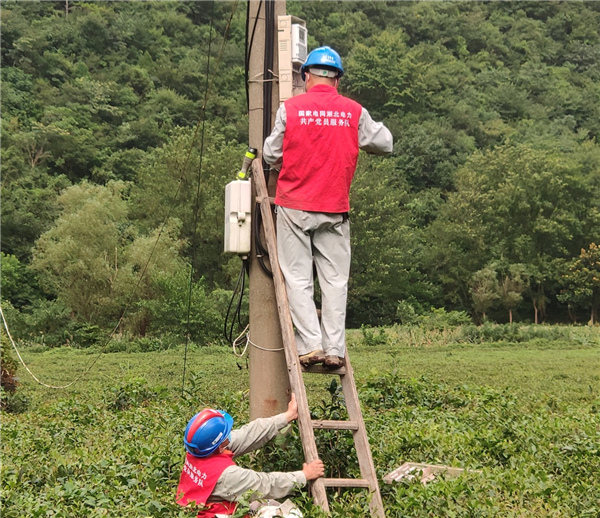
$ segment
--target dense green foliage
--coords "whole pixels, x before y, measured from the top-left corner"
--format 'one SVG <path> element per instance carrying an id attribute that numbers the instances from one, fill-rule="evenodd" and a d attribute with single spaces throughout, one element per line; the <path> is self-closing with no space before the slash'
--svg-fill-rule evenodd
<path id="1" fill-rule="evenodd" d="M 390 127 L 395 137 L 394 155 L 385 158 L 362 156 L 352 192 L 353 258 L 348 321 L 350 327 L 396 323 L 438 308 L 468 312 L 477 321 L 586 321 L 598 313 L 594 275 L 573 277 L 572 262 L 600 239 L 600 5 L 590 2 L 289 2 L 287 11 L 307 20 L 311 47 L 327 43 L 341 51 L 346 72 L 340 88 Z M 125 306 L 130 308 L 118 331 L 138 336 L 187 333 L 213 340 L 222 326 L 223 289 L 231 288 L 239 262 L 222 254 L 223 187 L 235 175 L 247 137 L 247 113 L 244 72 L 245 4 L 236 2 L 7 2 L 2 3 L 2 262 L 3 298 L 20 338 L 43 337 L 44 343 L 90 345 L 112 330 Z M 202 313 L 189 331 L 185 328 L 189 272 L 193 262 L 194 314 Z M 197 124 L 202 118 L 207 86 L 211 82 L 202 132 Z M 145 269 L 159 234 L 161 241 Z"/>
<path id="2" fill-rule="evenodd" d="M 407 327 L 349 332 L 352 359 L 377 473 L 380 478 L 406 461 L 443 464 L 483 471 L 423 485 L 417 482 L 382 486 L 385 509 L 390 517 L 452 516 L 457 517 L 596 517 L 600 509 L 600 427 L 599 356 L 600 338 L 598 328 L 488 326 L 450 329 L 448 336 L 432 329 L 431 335 L 409 335 Z M 22 379 L 22 391 L 30 400 L 29 412 L 2 415 L 2 514 L 8 518 L 44 516 L 191 516 L 173 502 L 183 460 L 182 432 L 189 417 L 205 405 L 229 410 L 238 424 L 246 423 L 248 412 L 248 371 L 238 369 L 234 355 L 219 346 L 190 350 L 185 397 L 181 398 L 182 347 L 160 352 L 105 354 L 86 379 L 64 391 L 48 391 L 28 378 Z M 91 359 L 87 351 L 62 348 L 42 351 L 27 350 L 26 360 L 45 382 L 61 384 L 74 378 Z M 270 470 L 298 469 L 303 460 L 296 424 L 288 435 L 277 438 L 275 447 L 264 448 L 258 455 L 239 458 L 244 466 Z M 356 458 L 347 432 L 317 431 L 318 444 L 329 476 L 356 474 Z M 312 411 L 320 418 L 342 418 L 346 410 L 336 384 L 320 376 L 305 376 Z M 331 490 L 333 517 L 366 517 L 364 491 L 336 496 Z M 304 494 L 294 498 L 308 518 L 322 516 Z M 468 333 L 484 328 L 487 336 L 468 346 Z"/>

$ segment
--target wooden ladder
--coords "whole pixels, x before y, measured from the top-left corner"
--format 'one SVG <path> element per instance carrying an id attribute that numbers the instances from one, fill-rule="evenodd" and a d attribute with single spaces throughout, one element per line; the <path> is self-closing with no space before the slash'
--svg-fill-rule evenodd
<path id="1" fill-rule="evenodd" d="M 276 234 L 271 207 L 272 201 L 269 197 L 263 169 L 260 159 L 255 159 L 252 164 L 253 176 L 257 193 L 256 201 L 260 207 L 273 277 L 280 324 L 291 388 L 296 397 L 298 405 L 298 424 L 304 453 L 307 463 L 319 458 L 315 440 L 314 429 L 343 430 L 352 430 L 353 437 L 362 479 L 320 478 L 311 483 L 311 492 L 316 504 L 328 512 L 329 506 L 325 487 L 351 487 L 368 488 L 371 496 L 370 503 L 371 515 L 380 518 L 385 518 L 384 510 L 369 443 L 358 397 L 352 368 L 347 350 L 342 368 L 330 371 L 321 366 L 313 366 L 305 369 L 300 365 L 295 341 L 294 332 L 283 275 L 279 267 L 276 243 Z M 339 375 L 350 421 L 330 420 L 313 421 L 311 417 L 302 372 Z"/>

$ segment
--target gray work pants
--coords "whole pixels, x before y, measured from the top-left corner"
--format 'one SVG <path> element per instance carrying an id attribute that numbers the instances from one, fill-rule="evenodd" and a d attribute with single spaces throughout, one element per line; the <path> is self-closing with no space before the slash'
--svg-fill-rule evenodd
<path id="1" fill-rule="evenodd" d="M 309 212 L 281 207 L 277 207 L 277 245 L 280 266 L 285 280 L 292 318 L 296 331 L 296 342 L 299 355 L 304 355 L 314 350 L 323 349 L 326 354 L 344 357 L 345 351 L 345 327 L 347 294 L 351 255 L 349 221 L 341 214 Z M 322 297 L 321 324 L 319 322 L 313 296 L 314 292 L 313 261 L 316 267 Z"/>

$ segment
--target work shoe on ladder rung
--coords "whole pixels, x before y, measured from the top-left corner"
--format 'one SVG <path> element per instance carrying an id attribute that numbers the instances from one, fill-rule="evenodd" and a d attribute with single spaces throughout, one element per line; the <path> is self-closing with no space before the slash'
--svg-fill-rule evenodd
<path id="1" fill-rule="evenodd" d="M 329 369 L 338 369 L 342 367 L 343 365 L 343 358 L 333 355 L 327 355 L 324 362 L 324 366 Z"/>
<path id="2" fill-rule="evenodd" d="M 316 364 L 323 363 L 326 359 L 324 351 L 319 349 L 319 350 L 312 351 L 304 355 L 300 355 L 299 358 L 300 363 L 305 367 Z"/>

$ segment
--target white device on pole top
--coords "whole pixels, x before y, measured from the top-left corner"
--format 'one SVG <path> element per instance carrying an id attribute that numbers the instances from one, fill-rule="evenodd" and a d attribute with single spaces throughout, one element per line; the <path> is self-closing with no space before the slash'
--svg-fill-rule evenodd
<path id="1" fill-rule="evenodd" d="M 251 213 L 251 184 L 250 180 L 237 180 L 227 184 L 225 195 L 225 236 L 224 251 L 242 255 L 249 254 L 251 249 L 251 226 L 252 222 Z"/>
<path id="2" fill-rule="evenodd" d="M 279 100 L 280 104 L 296 95 L 304 93 L 304 82 L 301 77 L 301 67 L 307 58 L 308 36 L 305 21 L 299 18 L 289 15 L 278 16 L 278 72 Z"/>
<path id="3" fill-rule="evenodd" d="M 292 40 L 292 62 L 302 64 L 306 61 L 307 55 L 307 28 L 300 24 L 292 24 L 291 38 Z"/>

